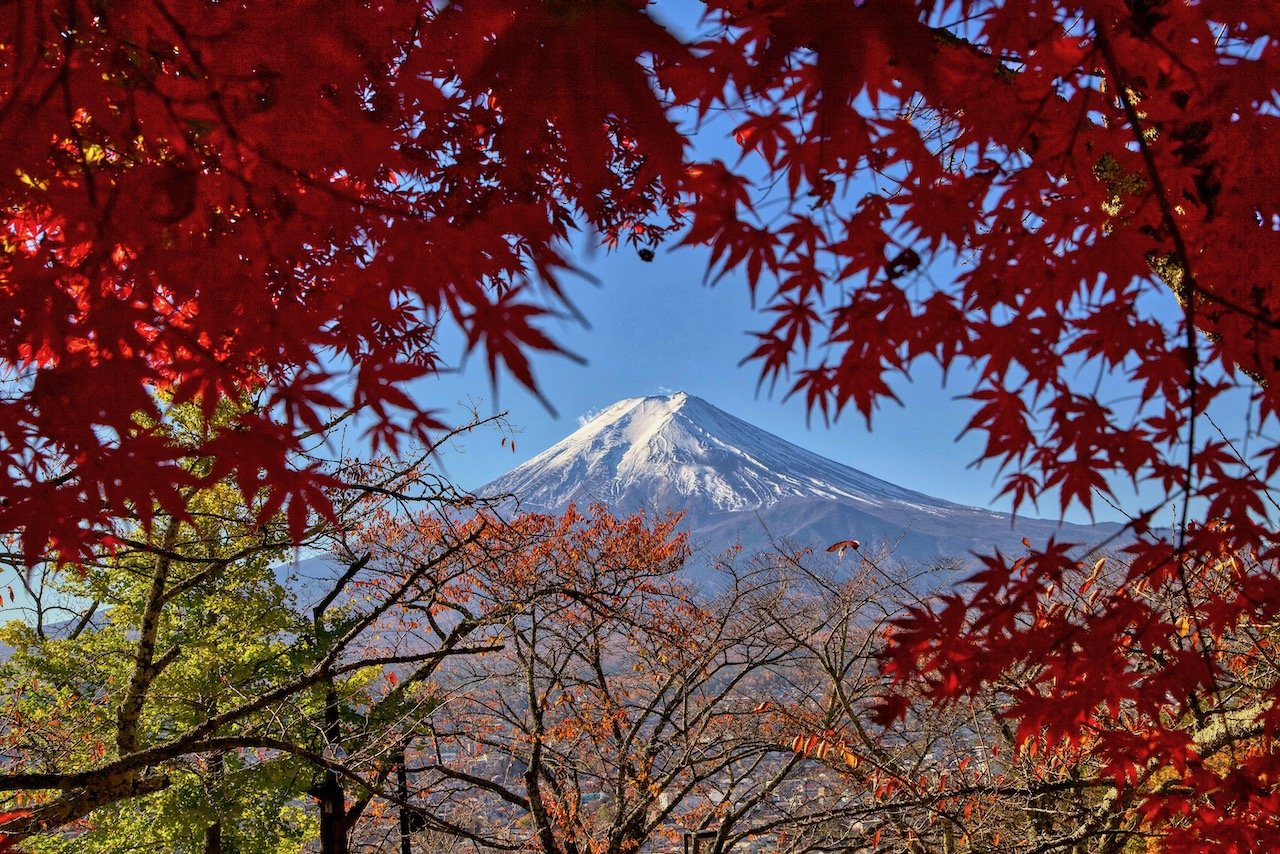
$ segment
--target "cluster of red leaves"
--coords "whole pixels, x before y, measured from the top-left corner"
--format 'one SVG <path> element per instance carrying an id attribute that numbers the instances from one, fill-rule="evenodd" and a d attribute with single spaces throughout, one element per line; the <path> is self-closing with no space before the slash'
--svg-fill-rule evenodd
<path id="1" fill-rule="evenodd" d="M 887 668 L 896 675 L 923 677 L 927 692 L 943 703 L 983 686 L 994 686 L 1008 699 L 1004 714 L 1016 723 L 1016 741 L 1026 749 L 1053 749 L 1069 765 L 1092 764 L 1119 790 L 1119 809 L 1137 809 L 1162 837 L 1164 850 L 1254 850 L 1261 840 L 1273 838 L 1280 798 L 1273 784 L 1277 759 L 1273 746 L 1280 675 L 1271 665 L 1278 640 L 1273 631 L 1278 593 L 1275 570 L 1238 555 L 1228 524 L 1190 528 L 1181 558 L 1172 545 L 1132 547 L 1135 557 L 1119 564 L 1105 557 L 1083 566 L 1059 543 L 1010 562 L 1000 555 L 987 559 L 969 595 L 949 594 L 934 608 L 917 608 L 890 633 Z M 882 710 L 889 719 L 905 710 L 906 699 L 893 696 Z"/>
<path id="2" fill-rule="evenodd" d="M 762 2 L 710 2 L 722 30 L 700 47 L 719 88 L 694 100 L 734 111 L 745 165 L 702 164 L 689 182 L 698 196 L 686 242 L 711 245 L 714 263 L 743 271 L 775 317 L 752 355 L 769 381 L 788 376 L 813 411 L 829 416 L 851 407 L 867 418 L 922 359 L 971 380 L 975 412 L 968 427 L 986 439 L 982 457 L 1006 471 L 1004 490 L 1020 504 L 1056 492 L 1063 508 L 1117 502 L 1112 486 L 1129 480 L 1157 498 L 1131 515 L 1128 576 L 1091 610 L 1054 609 L 1065 576 L 1080 570 L 1070 548 L 1056 543 L 1017 559 L 991 557 L 970 590 L 913 613 L 899 624 L 890 668 L 928 680 L 937 698 L 955 698 L 1032 668 L 1010 713 L 1022 741 L 1048 736 L 1092 749 L 1144 808 L 1170 848 L 1249 850 L 1280 818 L 1280 758 L 1261 737 L 1223 763 L 1196 759 L 1229 709 L 1242 737 L 1274 732 L 1275 685 L 1252 686 L 1256 715 L 1227 702 L 1240 663 L 1222 649 L 1227 630 L 1271 625 L 1280 606 L 1272 479 L 1280 465 L 1275 431 L 1280 402 L 1280 290 L 1276 284 L 1280 212 L 1274 211 L 1280 16 L 1270 4 L 1034 0 Z M 1233 583 L 1209 587 L 1196 580 L 1233 555 Z M 1212 416 L 1229 406 L 1252 422 L 1223 433 Z M 1149 774 L 1176 768 L 1179 784 L 1143 788 Z M 1150 530 L 1154 514 L 1179 521 L 1173 533 Z M 1251 651 L 1253 667 L 1266 656 L 1264 643 Z"/>
<path id="3" fill-rule="evenodd" d="M 477 621 L 493 614 L 514 614 L 536 601 L 571 621 L 588 623 L 593 615 L 624 610 L 647 596 L 675 594 L 674 574 L 689 556 L 687 535 L 678 531 L 679 515 L 617 517 L 601 504 L 581 510 L 572 504 L 559 514 L 522 513 L 508 520 L 485 508 L 471 507 L 459 520 L 423 513 L 411 517 L 380 507 L 355 534 L 355 541 L 380 561 L 415 570 L 437 559 L 441 542 L 457 542 L 457 553 L 445 565 L 447 570 L 430 573 L 419 582 L 424 588 L 418 598 L 441 610 L 468 609 Z M 370 589 L 394 587 L 403 581 L 394 574 L 364 582 Z"/>
<path id="4" fill-rule="evenodd" d="M 265 513 L 287 508 L 299 534 L 308 511 L 327 508 L 319 473 L 296 461 L 301 436 L 347 408 L 371 414 L 375 444 L 413 437 L 426 442 L 440 422 L 404 392 L 404 383 L 440 368 L 435 342 L 441 322 L 460 326 L 469 346 L 532 387 L 528 353 L 556 347 L 536 326 L 547 310 L 535 284 L 555 295 L 568 231 L 577 215 L 602 232 L 650 242 L 662 236 L 662 212 L 675 202 L 659 189 L 681 177 L 684 143 L 653 96 L 648 63 L 681 60 L 689 52 L 642 12 L 643 3 L 569 4 L 478 2 L 436 10 L 415 0 L 251 3 L 58 1 L 9 3 L 0 14 L 0 218 L 0 314 L 4 393 L 0 408 L 0 528 L 21 531 L 26 559 L 77 556 L 121 515 L 181 510 L 182 454 L 214 458 L 209 479 L 234 474 L 247 497 L 267 498 Z M 176 448 L 138 416 L 160 416 L 159 391 L 175 402 L 259 395 L 260 409 L 198 447 Z"/>
<path id="5" fill-rule="evenodd" d="M 209 478 L 231 475 L 270 512 L 287 509 L 296 531 L 325 503 L 323 478 L 295 456 L 303 434 L 349 406 L 373 413 L 375 439 L 428 438 L 436 419 L 403 393 L 406 381 L 441 368 L 435 330 L 455 323 L 490 365 L 533 385 L 528 354 L 556 347 L 536 325 L 564 267 L 567 231 L 580 219 L 612 241 L 657 242 L 687 216 L 683 243 L 709 246 L 714 267 L 742 271 L 775 317 L 753 353 L 767 380 L 789 375 L 813 411 L 870 413 L 920 359 L 970 373 L 983 457 L 1007 469 L 1006 490 L 1020 503 L 1051 491 L 1088 509 L 1118 481 L 1140 482 L 1186 511 L 1172 541 L 1147 529 L 1157 505 L 1134 511 L 1133 580 L 1179 584 L 1226 553 L 1248 558 L 1237 584 L 1198 603 L 1208 622 L 1270 621 L 1277 601 L 1270 481 L 1279 467 L 1280 349 L 1276 156 L 1280 12 L 1270 2 L 1156 0 L 709 0 L 709 34 L 685 44 L 656 23 L 642 0 L 469 0 L 441 5 L 403 0 L 282 2 L 23 0 L 0 10 L 0 207 L 5 221 L 0 258 L 0 528 L 20 532 L 27 560 L 76 556 L 122 516 L 181 510 L 182 454 L 212 456 Z M 1158 680 L 1122 665 L 1080 669 L 1054 650 L 1099 658 L 1162 629 L 1124 587 L 1068 641 L 1029 617 L 1071 561 L 1054 546 L 1015 564 L 994 558 L 975 593 L 909 619 L 900 650 L 942 649 L 955 660 L 897 661 L 936 676 L 940 694 L 962 693 L 996 672 L 983 664 L 1034 649 L 1078 725 L 1129 703 L 1162 720 L 1189 716 L 1221 678 L 1214 655 L 1161 657 Z M 1233 844 L 1228 827 L 1261 827 L 1273 819 L 1280 760 L 1265 750 L 1219 787 L 1195 779 L 1181 833 Z M 152 427 L 163 391 L 178 402 L 257 393 L 260 409 L 196 447 L 177 448 Z M 744 162 L 692 162 L 674 111 L 731 117 Z M 1177 765 L 1186 747 L 1159 727 L 1136 752 L 1123 727 L 1108 727 L 1113 751 L 1135 763 Z M 1252 413 L 1243 436 L 1213 434 L 1208 418 L 1234 390 Z M 1025 733 L 1054 726 L 1052 705 L 1023 704 L 1015 713 Z"/>
<path id="6" fill-rule="evenodd" d="M 7 834 L 0 832 L 0 854 L 15 850 L 19 840 Z M 24 810 L 16 810 L 0 813 L 0 828 L 6 823 L 23 817 L 29 814 Z"/>

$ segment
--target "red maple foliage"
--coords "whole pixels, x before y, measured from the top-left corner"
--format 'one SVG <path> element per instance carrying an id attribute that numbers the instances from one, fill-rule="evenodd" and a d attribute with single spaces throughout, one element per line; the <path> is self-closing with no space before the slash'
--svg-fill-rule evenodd
<path id="1" fill-rule="evenodd" d="M 470 345 L 532 387 L 528 353 L 556 347 L 536 326 L 547 308 L 529 293 L 538 285 L 559 296 L 556 273 L 569 265 L 564 238 L 579 218 L 599 231 L 648 242 L 662 236 L 664 208 L 682 177 L 685 140 L 665 117 L 641 59 L 687 59 L 690 51 L 643 14 L 643 4 L 470 3 L 437 13 L 415 0 L 258 3 L 151 0 L 123 4 L 60 0 L 9 4 L 0 13 L 0 208 L 5 222 L 0 268 L 0 346 L 5 394 L 0 406 L 0 528 L 21 532 L 25 559 L 76 556 L 117 518 L 154 505 L 179 513 L 178 489 L 189 484 L 174 450 L 138 417 L 159 415 L 158 390 L 176 404 L 258 391 L 262 406 L 201 449 L 215 460 L 210 480 L 234 473 L 247 496 L 267 489 L 301 526 L 307 509 L 326 509 L 322 477 L 293 463 L 301 436 L 347 408 L 373 416 L 375 440 L 392 445 L 405 435 L 428 441 L 440 420 L 405 396 L 404 383 L 440 368 L 434 340 L 441 322 L 461 327 Z"/>
<path id="2" fill-rule="evenodd" d="M 233 473 L 247 495 L 266 491 L 300 531 L 310 510 L 325 511 L 324 478 L 296 462 L 302 437 L 347 408 L 370 412 L 377 441 L 430 437 L 438 419 L 404 395 L 404 383 L 441 367 L 434 343 L 440 324 L 460 326 L 470 346 L 532 387 L 530 353 L 556 349 L 537 324 L 557 298 L 574 225 L 647 248 L 686 225 L 681 242 L 709 246 L 714 267 L 742 272 L 775 317 L 753 353 L 766 380 L 788 376 L 814 412 L 872 411 L 922 359 L 971 377 L 975 430 L 1018 503 L 1055 491 L 1064 506 L 1114 500 L 1110 484 L 1130 479 L 1162 498 L 1131 513 L 1130 582 L 1087 619 L 1041 607 L 1075 563 L 1062 546 L 990 561 L 973 589 L 903 623 L 892 667 L 926 674 L 944 697 L 964 693 L 1035 656 L 1048 694 L 1071 697 L 1071 729 L 1061 729 L 1052 702 L 1015 707 L 1019 732 L 1090 736 L 1115 755 L 1118 779 L 1139 781 L 1150 768 L 1178 768 L 1177 803 L 1143 791 L 1170 847 L 1248 847 L 1280 817 L 1280 757 L 1258 738 L 1225 765 L 1203 762 L 1195 733 L 1226 726 L 1228 740 L 1276 732 L 1273 685 L 1253 712 L 1231 707 L 1214 638 L 1242 622 L 1268 627 L 1280 608 L 1275 530 L 1280 300 L 1274 261 L 1280 231 L 1275 170 L 1280 9 L 1243 0 L 708 0 L 706 35 L 681 40 L 658 24 L 644 0 L 388 0 L 260 3 L 195 0 L 19 0 L 0 9 L 0 205 L 5 221 L 1 274 L 0 528 L 19 533 L 27 561 L 81 554 L 121 516 L 181 510 L 179 492 L 191 479 L 152 422 L 165 404 L 257 391 L 262 406 L 197 450 L 213 459 L 209 479 Z M 729 115 L 745 160 L 696 162 L 684 118 Z M 1216 430 L 1213 408 L 1235 395 L 1251 413 L 1242 434 Z M 1161 666 L 1138 673 L 1114 652 L 1138 644 Z M 1180 616 L 1141 587 L 1182 591 Z M 1171 538 L 1150 529 L 1172 507 L 1178 524 Z"/>
<path id="3" fill-rule="evenodd" d="M 1244 702 L 1237 668 L 1267 657 L 1269 630 L 1245 653 L 1227 655 L 1223 639 L 1242 626 L 1270 627 L 1279 608 L 1273 479 L 1280 462 L 1277 441 L 1280 292 L 1275 286 L 1279 215 L 1274 202 L 1278 13 L 1271 4 L 1157 2 L 871 2 L 711 3 L 724 29 L 704 51 L 723 86 L 711 100 L 742 115 L 736 139 L 769 173 L 770 207 L 742 173 L 705 169 L 686 242 L 707 243 L 722 264 L 744 268 L 750 285 L 767 293 L 775 319 L 753 353 L 767 379 L 788 373 L 812 410 L 831 416 L 851 406 L 866 417 L 922 359 L 973 380 L 971 429 L 987 438 L 983 458 L 1004 467 L 1006 491 L 1020 504 L 1055 490 L 1062 506 L 1120 505 L 1112 485 L 1131 480 L 1157 499 L 1129 512 L 1133 536 L 1123 585 L 1084 612 L 1055 606 L 1055 596 L 1080 567 L 1065 543 L 989 560 L 968 590 L 915 611 L 899 625 L 888 666 L 901 675 L 925 676 L 941 700 L 968 694 L 1021 666 L 1034 666 L 1010 713 L 1020 740 L 1088 741 L 1171 850 L 1251 850 L 1276 832 L 1280 762 L 1268 736 L 1276 731 L 1276 684 L 1255 685 Z M 1229 402 L 1250 414 L 1240 434 L 1220 430 L 1214 417 Z M 1151 530 L 1156 516 L 1177 521 L 1172 535 Z"/>

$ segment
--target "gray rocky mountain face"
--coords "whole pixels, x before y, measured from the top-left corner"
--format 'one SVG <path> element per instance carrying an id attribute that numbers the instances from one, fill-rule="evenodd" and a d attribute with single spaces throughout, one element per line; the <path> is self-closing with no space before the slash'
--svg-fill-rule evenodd
<path id="1" fill-rule="evenodd" d="M 701 554 L 714 554 L 739 542 L 747 552 L 769 548 L 776 543 L 821 550 L 841 540 L 858 539 L 863 553 L 886 554 L 917 567 L 952 560 L 969 562 L 975 553 L 1021 552 L 1023 537 L 1038 543 L 1050 539 L 1088 545 L 1104 542 L 1120 529 L 1115 523 L 1087 526 L 1023 517 L 955 503 L 915 492 L 814 454 L 735 417 L 683 391 L 671 395 L 621 400 L 594 416 L 570 436 L 478 490 L 483 496 L 512 496 L 523 511 L 556 512 L 568 505 L 602 502 L 615 512 L 683 511 L 692 542 Z"/>

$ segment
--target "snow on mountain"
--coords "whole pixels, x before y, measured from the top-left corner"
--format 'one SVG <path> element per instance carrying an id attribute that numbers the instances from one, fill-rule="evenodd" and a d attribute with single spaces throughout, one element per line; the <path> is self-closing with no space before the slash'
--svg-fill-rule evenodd
<path id="1" fill-rule="evenodd" d="M 481 495 L 515 497 L 523 510 L 555 512 L 571 503 L 603 502 L 617 512 L 678 510 L 686 513 L 685 524 L 695 543 L 714 551 L 740 541 L 746 549 L 765 548 L 775 541 L 820 548 L 838 540 L 853 538 L 890 549 L 895 557 L 918 563 L 966 556 L 975 551 L 1018 548 L 1024 535 L 1038 541 L 1053 537 L 1079 543 L 1100 542 L 1118 526 L 1079 526 L 1022 517 L 961 505 L 915 492 L 814 454 L 735 417 L 694 396 L 681 392 L 670 395 L 622 400 L 594 415 L 570 436 L 482 488 Z"/>

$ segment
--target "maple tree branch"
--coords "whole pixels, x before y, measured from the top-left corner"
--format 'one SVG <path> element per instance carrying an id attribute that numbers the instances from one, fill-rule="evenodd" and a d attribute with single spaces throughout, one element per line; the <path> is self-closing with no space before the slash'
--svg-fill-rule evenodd
<path id="1" fill-rule="evenodd" d="M 161 611 L 165 602 L 165 592 L 172 560 L 168 555 L 158 555 L 154 561 L 152 583 L 140 624 L 138 645 L 134 657 L 133 673 L 117 713 L 117 748 L 120 755 L 126 755 L 137 749 L 137 732 L 140 716 L 148 687 L 162 669 L 161 664 L 153 660 Z M 171 550 L 176 541 L 180 524 L 176 519 L 171 519 L 163 538 L 163 551 Z M 172 656 L 165 654 L 166 663 L 172 660 Z"/>
<path id="2" fill-rule="evenodd" d="M 370 553 L 366 553 L 350 561 L 346 569 L 341 576 L 337 579 L 317 605 L 313 609 L 314 624 L 318 627 L 328 608 L 351 580 L 368 564 L 371 557 Z"/>
<path id="3" fill-rule="evenodd" d="M 32 808 L 29 815 L 4 823 L 1 828 L 4 833 L 16 838 L 22 838 L 67 824 L 109 804 L 150 794 L 169 787 L 171 778 L 163 774 L 137 778 L 132 772 L 117 772 L 101 774 L 78 785 L 66 796 Z M 314 767 L 330 770 L 363 788 L 369 787 L 383 797 L 392 797 L 391 793 L 381 791 L 363 776 L 346 764 L 287 739 L 246 733 L 238 735 L 210 737 L 191 744 L 185 754 L 222 753 L 239 750 L 260 749 L 274 750 L 303 759 Z M 42 788 L 71 788 L 66 786 L 43 786 Z M 168 759 L 178 758 L 178 753 Z"/>
<path id="4" fill-rule="evenodd" d="M 82 614 L 72 627 L 67 636 L 68 639 L 77 639 L 91 623 L 101 604 L 100 600 L 96 599 L 90 603 Z"/>
<path id="5" fill-rule="evenodd" d="M 171 781 L 167 775 L 139 776 L 132 773 L 102 776 L 91 783 L 51 802 L 27 808 L 27 814 L 5 821 L 0 827 L 0 832 L 14 839 L 21 839 L 59 827 L 89 815 L 96 809 L 124 800 L 142 797 L 167 789 Z"/>
<path id="6" fill-rule="evenodd" d="M 376 666 L 427 662 L 431 665 L 443 658 L 455 655 L 474 655 L 501 651 L 506 647 L 501 644 L 487 644 L 487 645 L 460 647 L 452 646 L 426 653 L 384 656 L 365 658 L 331 669 L 334 676 L 357 671 L 370 666 Z M 429 674 L 423 669 L 404 679 L 404 683 L 420 682 Z"/>
<path id="7" fill-rule="evenodd" d="M 526 810 L 530 809 L 529 801 L 515 793 L 506 787 L 490 779 L 474 775 L 452 766 L 436 762 L 432 762 L 414 766 L 410 770 L 416 773 L 434 772 L 446 778 L 455 779 L 473 787 L 491 792 L 511 804 Z"/>

